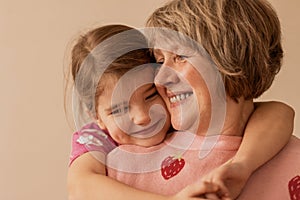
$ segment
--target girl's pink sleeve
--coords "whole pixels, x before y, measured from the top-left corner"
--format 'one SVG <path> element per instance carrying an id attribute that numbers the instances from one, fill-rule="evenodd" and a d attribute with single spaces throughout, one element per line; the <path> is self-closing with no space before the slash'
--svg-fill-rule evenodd
<path id="1" fill-rule="evenodd" d="M 74 160 L 85 153 L 92 151 L 96 151 L 101 152 L 106 156 L 110 151 L 114 149 L 117 145 L 114 141 L 110 136 L 110 135 L 99 128 L 96 124 L 92 123 L 85 126 L 80 130 L 74 133 L 72 139 L 72 146 L 70 158 L 69 167 L 73 162 Z"/>

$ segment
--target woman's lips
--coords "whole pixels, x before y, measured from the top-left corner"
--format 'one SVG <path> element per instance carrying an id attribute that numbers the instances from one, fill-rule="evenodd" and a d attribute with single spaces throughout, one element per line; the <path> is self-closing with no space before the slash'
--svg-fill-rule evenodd
<path id="1" fill-rule="evenodd" d="M 188 98 L 193 95 L 193 92 L 190 91 L 186 92 L 178 92 L 174 93 L 169 91 L 167 92 L 167 96 L 169 100 L 170 104 L 170 108 L 176 107 L 177 106 L 187 100 L 187 98 Z"/>
<path id="2" fill-rule="evenodd" d="M 170 103 L 177 103 L 177 102 L 185 100 L 187 98 L 193 94 L 192 92 L 185 92 L 187 93 L 183 93 L 175 95 L 174 95 L 170 97 L 169 98 Z"/>

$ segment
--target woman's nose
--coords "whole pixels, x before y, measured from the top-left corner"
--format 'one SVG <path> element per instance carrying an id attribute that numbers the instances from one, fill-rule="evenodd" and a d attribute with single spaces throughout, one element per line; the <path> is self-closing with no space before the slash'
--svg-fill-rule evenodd
<path id="1" fill-rule="evenodd" d="M 178 75 L 176 71 L 166 64 L 164 62 L 160 68 L 158 72 L 155 77 L 154 83 L 157 85 L 161 85 L 167 87 L 172 84 L 176 83 L 180 80 L 179 79 Z"/>
<path id="2" fill-rule="evenodd" d="M 131 120 L 132 120 L 134 124 L 142 126 L 144 126 L 148 125 L 151 121 L 151 119 L 149 115 L 149 110 L 144 106 L 135 106 L 137 107 L 132 107 L 130 111 Z"/>

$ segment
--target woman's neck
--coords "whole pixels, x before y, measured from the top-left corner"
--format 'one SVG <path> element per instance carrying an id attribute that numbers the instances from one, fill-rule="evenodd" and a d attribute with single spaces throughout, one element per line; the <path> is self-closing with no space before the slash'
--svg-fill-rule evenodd
<path id="1" fill-rule="evenodd" d="M 245 100 L 242 98 L 238 99 L 238 102 L 234 101 L 234 100 L 227 96 L 226 99 L 226 105 L 222 105 L 227 109 L 222 109 L 218 110 L 217 117 L 216 116 L 212 119 L 211 111 L 211 107 L 205 110 L 205 112 L 201 113 L 199 119 L 195 119 L 194 125 L 188 131 L 196 134 L 202 136 L 216 135 L 219 134 L 231 136 L 242 136 L 248 120 L 254 109 L 253 100 Z M 210 120 L 215 120 L 214 123 Z M 225 111 L 225 116 L 223 115 Z"/>
<path id="2" fill-rule="evenodd" d="M 227 97 L 226 104 L 227 102 L 226 109 L 226 114 L 225 119 L 224 126 L 221 132 L 221 134 L 226 135 L 238 136 L 242 136 L 248 120 L 254 109 L 254 107 L 253 100 L 244 100 L 244 98 L 242 98 L 238 99 L 238 103 L 229 97 Z"/>

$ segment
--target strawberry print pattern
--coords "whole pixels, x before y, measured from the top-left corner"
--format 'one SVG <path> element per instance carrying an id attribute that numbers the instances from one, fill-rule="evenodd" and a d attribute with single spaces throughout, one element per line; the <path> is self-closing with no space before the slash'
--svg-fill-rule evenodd
<path id="1" fill-rule="evenodd" d="M 161 173 L 164 179 L 167 180 L 177 175 L 183 168 L 185 164 L 185 160 L 179 156 L 168 156 L 168 157 L 164 159 L 161 165 Z"/>
<path id="2" fill-rule="evenodd" d="M 300 176 L 298 176 L 300 175 L 296 176 L 289 181 L 288 185 L 290 197 L 291 200 L 300 200 Z"/>

